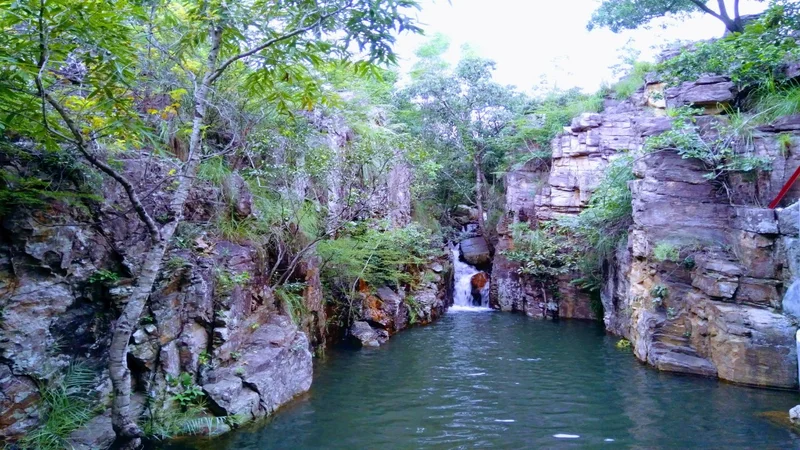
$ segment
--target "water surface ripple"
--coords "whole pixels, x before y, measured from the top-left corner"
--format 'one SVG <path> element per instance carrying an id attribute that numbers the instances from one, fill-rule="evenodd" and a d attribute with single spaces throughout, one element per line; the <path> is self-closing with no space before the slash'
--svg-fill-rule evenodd
<path id="1" fill-rule="evenodd" d="M 451 312 L 434 325 L 401 333 L 380 349 L 333 349 L 326 361 L 318 362 L 311 394 L 281 410 L 273 419 L 207 443 L 203 447 L 218 449 L 460 449 L 483 448 L 522 449 L 549 448 L 760 448 L 800 448 L 800 437 L 757 416 L 764 411 L 787 410 L 800 400 L 795 393 L 752 389 L 701 378 L 660 373 L 637 362 L 630 353 L 615 348 L 616 339 L 606 335 L 598 324 L 575 321 L 539 321 L 512 314 L 461 311 Z"/>

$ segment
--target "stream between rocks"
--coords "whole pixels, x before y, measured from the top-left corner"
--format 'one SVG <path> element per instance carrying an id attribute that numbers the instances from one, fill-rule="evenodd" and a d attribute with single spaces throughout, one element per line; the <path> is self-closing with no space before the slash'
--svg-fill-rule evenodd
<path id="1" fill-rule="evenodd" d="M 784 414 L 798 402 L 797 393 L 748 388 L 697 377 L 662 373 L 638 363 L 629 351 L 616 348 L 616 339 L 605 334 L 600 324 L 581 321 L 541 321 L 518 315 L 481 311 L 451 311 L 431 326 L 412 329 L 397 336 L 379 349 L 330 349 L 327 359 L 317 362 L 311 392 L 277 412 L 273 418 L 215 439 L 170 444 L 169 449 L 344 449 L 561 448 L 800 448 L 800 436 L 761 416 L 774 410 Z"/>

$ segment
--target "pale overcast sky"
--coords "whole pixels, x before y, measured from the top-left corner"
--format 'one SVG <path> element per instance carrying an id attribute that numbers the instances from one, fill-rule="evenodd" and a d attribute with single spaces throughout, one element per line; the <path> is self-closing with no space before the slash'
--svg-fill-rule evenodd
<path id="1" fill-rule="evenodd" d="M 564 89 L 577 86 L 588 92 L 596 91 L 603 82 L 615 81 L 610 67 L 618 63 L 622 47 L 628 46 L 642 52 L 640 59 L 651 60 L 662 45 L 679 40 L 697 40 L 720 36 L 725 28 L 719 21 L 708 15 L 698 15 L 687 20 L 662 20 L 666 28 L 659 26 L 616 34 L 604 29 L 588 32 L 585 25 L 600 1 L 596 0 L 451 0 L 421 0 L 422 9 L 418 15 L 427 35 L 442 33 L 451 39 L 450 61 L 457 62 L 461 45 L 467 43 L 481 55 L 497 61 L 496 80 L 504 84 L 512 84 L 525 91 L 529 91 L 540 82 L 543 76 L 552 84 Z M 413 51 L 427 38 L 421 36 L 401 35 L 398 39 L 397 49 L 401 57 L 401 71 L 407 71 L 414 62 Z M 749 0 L 742 0 L 742 15 L 763 11 L 764 4 Z"/>

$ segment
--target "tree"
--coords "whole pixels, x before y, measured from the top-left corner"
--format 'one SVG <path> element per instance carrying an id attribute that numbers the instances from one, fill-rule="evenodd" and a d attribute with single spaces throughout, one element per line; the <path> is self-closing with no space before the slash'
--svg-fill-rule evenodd
<path id="1" fill-rule="evenodd" d="M 502 141 L 505 134 L 519 116 L 524 105 L 524 97 L 512 87 L 500 85 L 491 78 L 495 65 L 493 61 L 479 57 L 467 48 L 456 68 L 449 69 L 442 57 L 448 47 L 446 39 L 437 36 L 417 51 L 417 55 L 420 60 L 412 72 L 412 82 L 400 95 L 405 117 L 415 128 L 414 132 L 422 136 L 431 145 L 439 147 L 448 161 L 443 165 L 450 169 L 443 175 L 448 178 L 454 192 L 467 199 L 477 207 L 479 229 L 486 235 L 487 230 L 484 222 L 487 164 L 488 160 L 498 161 L 503 158 L 494 153 L 503 151 Z M 460 185 L 460 176 L 471 173 L 474 198 L 470 198 L 468 194 Z"/>
<path id="2" fill-rule="evenodd" d="M 122 185 L 132 208 L 149 231 L 150 245 L 134 278 L 133 288 L 114 327 L 109 353 L 109 371 L 113 386 L 112 422 L 121 448 L 139 447 L 142 433 L 130 408 L 131 382 L 127 361 L 128 344 L 158 275 L 168 245 L 183 216 L 183 210 L 206 148 L 205 135 L 214 99 L 214 85 L 236 68 L 237 82 L 255 90 L 276 92 L 274 99 L 279 109 L 288 111 L 297 106 L 312 108 L 320 87 L 312 75 L 315 67 L 334 62 L 355 62 L 355 69 L 364 72 L 375 64 L 395 63 L 393 49 L 394 33 L 419 30 L 405 12 L 417 6 L 414 0 L 317 0 L 230 2 L 217 0 L 192 2 L 111 0 L 100 2 L 77 2 L 70 0 L 0 0 L 0 113 L 0 130 L 11 129 L 17 135 L 55 151 L 77 152 L 89 166 Z M 139 109 L 141 79 L 152 76 L 140 61 L 145 56 L 168 61 L 182 76 L 172 82 L 184 82 L 171 92 L 180 98 L 184 92 L 190 98 L 187 155 L 175 174 L 176 186 L 168 206 L 169 219 L 161 226 L 154 220 L 133 183 L 110 161 L 116 152 L 147 151 L 145 144 L 166 145 L 151 138 L 157 134 Z M 288 81 L 296 87 L 285 92 L 274 87 Z M 352 55 L 357 47 L 363 58 Z"/>
<path id="3" fill-rule="evenodd" d="M 729 32 L 742 32 L 744 27 L 740 13 L 740 0 L 734 0 L 730 8 L 724 0 L 717 0 L 713 2 L 706 0 L 605 0 L 593 14 L 587 28 L 591 30 L 596 27 L 605 27 L 616 33 L 626 29 L 634 29 L 647 24 L 654 19 L 670 14 L 688 14 L 696 12 L 702 12 L 710 15 L 721 21 Z"/>

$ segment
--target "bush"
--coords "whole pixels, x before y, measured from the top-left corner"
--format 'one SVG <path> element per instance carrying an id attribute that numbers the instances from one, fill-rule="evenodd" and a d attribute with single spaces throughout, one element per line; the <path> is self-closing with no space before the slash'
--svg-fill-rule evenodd
<path id="1" fill-rule="evenodd" d="M 303 316 L 308 315 L 308 310 L 304 302 L 304 299 L 302 294 L 306 286 L 306 283 L 287 283 L 275 288 L 275 295 L 280 300 L 285 312 L 295 324 L 299 324 Z"/>
<path id="2" fill-rule="evenodd" d="M 516 139 L 521 142 L 532 142 L 549 155 L 549 151 L 552 140 L 563 132 L 563 128 L 571 123 L 572 119 L 584 113 L 602 111 L 605 92 L 600 92 L 590 95 L 583 94 L 576 89 L 565 91 L 554 91 L 536 104 L 523 126 L 519 127 Z"/>
<path id="3" fill-rule="evenodd" d="M 628 183 L 634 179 L 633 168 L 633 156 L 625 154 L 612 161 L 606 169 L 602 180 L 592 195 L 588 206 L 579 216 L 564 218 L 559 221 L 561 227 L 567 230 L 572 237 L 572 250 L 575 254 L 576 267 L 583 276 L 573 282 L 581 288 L 592 291 L 600 288 L 602 281 L 602 266 L 604 261 L 613 259 L 616 248 L 621 240 L 627 236 L 627 232 L 632 220 L 632 198 Z"/>
<path id="4" fill-rule="evenodd" d="M 710 180 L 716 180 L 724 183 L 727 175 L 733 172 L 747 172 L 771 169 L 771 161 L 768 157 L 754 156 L 752 147 L 749 143 L 750 138 L 743 126 L 743 121 L 739 118 L 726 124 L 720 121 L 716 126 L 716 132 L 705 140 L 696 122 L 696 116 L 700 111 L 689 107 L 683 107 L 668 111 L 670 115 L 675 118 L 671 129 L 659 135 L 648 138 L 644 147 L 646 152 L 669 150 L 675 151 L 684 159 L 695 159 L 700 161 L 709 172 L 704 176 Z M 743 141 L 744 145 L 744 152 L 734 151 Z M 734 114 L 733 118 L 739 117 Z"/>
<path id="5" fill-rule="evenodd" d="M 61 378 L 48 383 L 42 382 L 39 387 L 40 394 L 42 401 L 42 416 L 44 420 L 41 425 L 23 437 L 20 443 L 22 447 L 43 450 L 71 448 L 71 444 L 66 440 L 72 432 L 88 422 L 96 414 L 89 394 L 93 386 L 94 374 L 91 370 L 79 365 L 72 365 Z"/>
<path id="6" fill-rule="evenodd" d="M 360 279 L 373 286 L 410 284 L 414 279 L 413 272 L 418 272 L 420 266 L 426 263 L 431 257 L 440 255 L 441 251 L 432 234 L 414 223 L 404 229 L 386 229 L 377 224 L 359 223 L 345 229 L 344 235 L 336 239 L 319 242 L 317 252 L 324 261 L 322 274 L 327 284 L 344 294 L 348 294 L 356 280 Z"/>
<path id="7" fill-rule="evenodd" d="M 502 252 L 509 260 L 521 263 L 519 273 L 530 275 L 536 278 L 546 278 L 553 279 L 562 274 L 566 274 L 575 269 L 577 263 L 575 254 L 567 243 L 568 238 L 563 229 L 554 223 L 546 223 L 532 230 L 526 222 L 518 222 L 511 226 L 512 235 L 514 239 L 514 249 Z"/>
<path id="8" fill-rule="evenodd" d="M 615 98 L 619 100 L 623 100 L 632 96 L 636 91 L 644 86 L 645 82 L 645 78 L 648 73 L 654 70 L 655 66 L 653 64 L 645 62 L 635 62 L 630 73 L 624 77 L 612 87 L 615 93 Z"/>
<path id="9" fill-rule="evenodd" d="M 676 247 L 671 244 L 664 242 L 662 242 L 657 244 L 653 251 L 654 258 L 659 262 L 670 261 L 675 262 L 679 260 L 680 254 L 680 249 Z"/>

